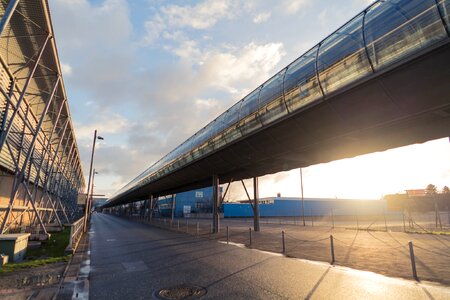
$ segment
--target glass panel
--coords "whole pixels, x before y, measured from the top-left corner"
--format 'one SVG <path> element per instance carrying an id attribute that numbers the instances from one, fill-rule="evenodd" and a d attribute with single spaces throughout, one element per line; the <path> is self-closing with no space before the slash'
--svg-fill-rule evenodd
<path id="1" fill-rule="evenodd" d="M 230 109 L 228 109 L 224 117 L 224 126 L 225 128 L 236 123 L 238 121 L 239 115 L 239 110 L 241 103 L 239 102 L 235 103 Z"/>
<path id="2" fill-rule="evenodd" d="M 210 141 L 210 145 L 214 150 L 218 149 L 227 143 L 226 142 L 226 141 L 223 135 L 224 134 L 219 134 Z"/>
<path id="3" fill-rule="evenodd" d="M 259 87 L 241 101 L 241 104 L 239 112 L 239 120 L 241 120 L 247 116 L 257 111 L 258 107 L 258 99 L 259 95 L 260 87 Z"/>
<path id="4" fill-rule="evenodd" d="M 372 72 L 366 53 L 363 40 L 362 28 L 363 14 L 361 14 L 345 25 L 333 34 L 328 37 L 320 46 L 317 64 L 320 82 L 322 86 L 323 90 L 326 95 L 358 79 L 359 79 Z"/>
<path id="5" fill-rule="evenodd" d="M 287 105 L 290 112 L 294 111 L 310 103 L 315 100 L 319 99 L 322 95 L 316 75 L 315 63 L 315 59 L 317 48 L 317 46 L 289 65 L 285 75 L 284 84 L 284 93 L 286 105 Z"/>
<path id="6" fill-rule="evenodd" d="M 248 134 L 254 131 L 262 126 L 261 123 L 258 118 L 257 113 L 255 113 L 251 115 L 244 119 L 239 122 L 238 127 L 241 132 L 243 136 Z"/>
<path id="7" fill-rule="evenodd" d="M 365 27 L 366 42 L 370 58 L 376 70 L 380 69 L 420 50 L 442 39 L 446 38 L 446 33 L 437 9 L 434 0 L 423 0 L 419 1 L 401 0 L 395 0 L 386 2 L 380 2 L 371 7 L 366 14 Z"/>
<path id="8" fill-rule="evenodd" d="M 259 118 L 263 124 L 264 125 L 266 125 L 274 121 L 287 114 L 288 112 L 286 108 L 286 106 L 282 98 L 283 97 L 278 97 L 278 99 L 272 102 L 265 107 L 259 110 Z"/>
<path id="9" fill-rule="evenodd" d="M 264 83 L 261 89 L 259 97 L 259 107 L 260 109 L 270 102 L 274 101 L 278 98 L 282 97 L 282 89 L 283 77 L 285 70 L 282 71 Z"/>
<path id="10" fill-rule="evenodd" d="M 236 127 L 238 126 L 232 125 L 234 126 L 227 128 L 223 135 L 223 136 L 227 143 L 229 143 L 241 137 L 241 131 Z"/>
<path id="11" fill-rule="evenodd" d="M 450 30 L 450 0 L 442 0 L 440 1 L 439 2 L 439 9 L 448 30 L 449 32 Z"/>

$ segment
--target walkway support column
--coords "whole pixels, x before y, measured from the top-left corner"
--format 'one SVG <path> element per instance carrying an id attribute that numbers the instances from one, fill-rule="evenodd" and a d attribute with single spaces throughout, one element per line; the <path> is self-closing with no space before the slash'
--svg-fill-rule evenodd
<path id="1" fill-rule="evenodd" d="M 213 181 L 212 185 L 213 195 L 212 199 L 213 205 L 213 233 L 218 233 L 219 231 L 219 209 L 220 195 L 219 178 L 217 175 L 213 175 Z"/>
<path id="2" fill-rule="evenodd" d="M 149 218 L 150 222 L 152 220 L 153 212 L 153 206 L 154 208 L 153 204 L 154 200 L 153 199 L 153 194 L 150 194 L 149 201 Z"/>
<path id="3" fill-rule="evenodd" d="M 259 232 L 260 230 L 260 222 L 259 203 L 259 182 L 258 177 L 254 177 L 253 179 L 254 195 L 254 203 L 253 207 L 254 213 L 254 230 L 255 232 Z"/>

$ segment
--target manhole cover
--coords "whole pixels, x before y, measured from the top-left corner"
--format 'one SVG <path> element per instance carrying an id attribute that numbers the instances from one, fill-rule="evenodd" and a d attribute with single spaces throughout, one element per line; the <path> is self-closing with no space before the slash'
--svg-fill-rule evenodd
<path id="1" fill-rule="evenodd" d="M 175 287 L 164 288 L 157 291 L 154 294 L 157 299 L 170 300 L 192 299 L 196 299 L 206 294 L 206 289 L 198 286 L 189 285 L 183 284 L 184 285 L 173 286 Z"/>

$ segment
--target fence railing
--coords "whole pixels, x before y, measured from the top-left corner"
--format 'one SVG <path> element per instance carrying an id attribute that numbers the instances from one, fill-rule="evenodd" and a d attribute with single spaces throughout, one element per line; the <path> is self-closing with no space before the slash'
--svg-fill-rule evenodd
<path id="1" fill-rule="evenodd" d="M 82 217 L 72 224 L 70 225 L 71 227 L 70 235 L 69 244 L 66 249 L 67 252 L 74 252 L 76 249 L 83 233 L 84 217 Z"/>

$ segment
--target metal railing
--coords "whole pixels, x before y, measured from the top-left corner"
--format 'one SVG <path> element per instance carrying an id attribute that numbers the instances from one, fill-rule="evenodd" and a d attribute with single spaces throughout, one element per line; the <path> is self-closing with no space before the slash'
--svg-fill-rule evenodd
<path id="1" fill-rule="evenodd" d="M 73 252 L 75 251 L 77 247 L 82 235 L 83 235 L 83 231 L 84 217 L 82 217 L 71 225 L 70 238 L 68 248 L 67 246 L 66 251 Z"/>

